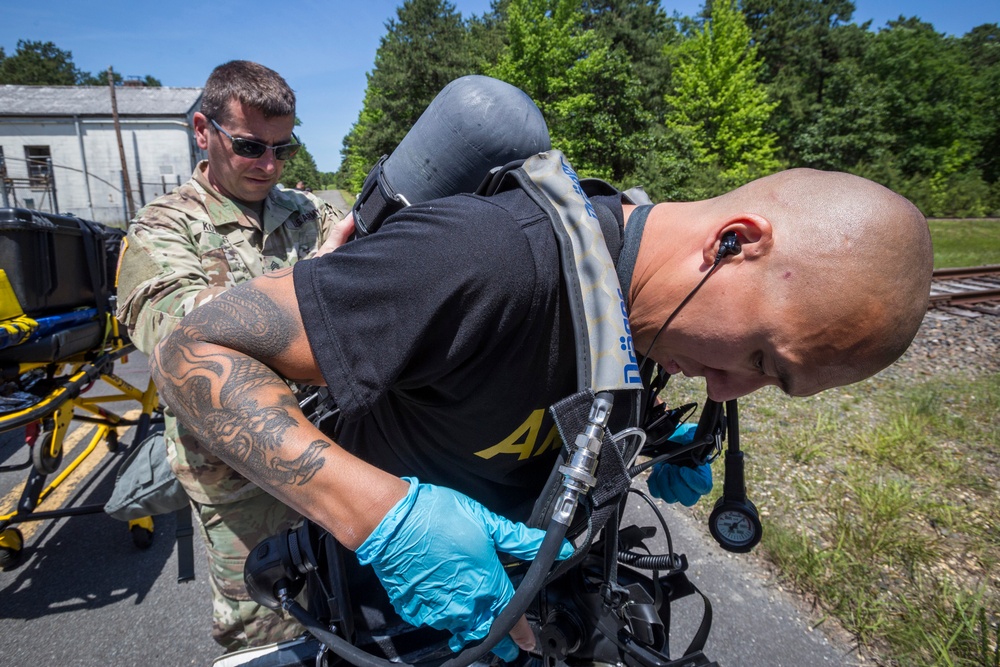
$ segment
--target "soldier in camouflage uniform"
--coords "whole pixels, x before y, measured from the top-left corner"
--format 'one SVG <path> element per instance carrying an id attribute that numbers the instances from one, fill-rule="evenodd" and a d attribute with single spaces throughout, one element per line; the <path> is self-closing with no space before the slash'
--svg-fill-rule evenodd
<path id="1" fill-rule="evenodd" d="M 237 60 L 217 67 L 206 82 L 201 109 L 193 118 L 198 146 L 208 152 L 208 160 L 200 163 L 189 181 L 141 209 L 132 223 L 124 243 L 118 283 L 119 317 L 138 349 L 148 354 L 176 325 L 185 314 L 233 286 L 316 254 L 326 239 L 340 236 L 342 213 L 312 194 L 276 186 L 286 159 L 293 153 L 294 93 L 276 72 L 255 63 Z M 210 556 L 210 579 L 214 595 L 213 638 L 229 650 L 276 641 L 301 633 L 299 625 L 255 604 L 246 592 L 242 576 L 245 556 L 260 540 L 295 523 L 300 515 L 270 496 L 199 445 L 193 437 L 183 431 L 168 408 L 165 427 L 170 463 L 190 498 Z"/>

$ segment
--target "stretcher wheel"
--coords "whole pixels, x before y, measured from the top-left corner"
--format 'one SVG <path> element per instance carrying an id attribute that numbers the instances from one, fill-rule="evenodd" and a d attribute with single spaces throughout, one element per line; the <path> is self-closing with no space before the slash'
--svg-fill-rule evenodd
<path id="1" fill-rule="evenodd" d="M 108 433 L 106 437 L 106 444 L 108 451 L 114 453 L 119 449 L 119 443 L 118 434 L 115 429 L 111 429 Z"/>
<path id="2" fill-rule="evenodd" d="M 143 549 L 147 549 L 152 545 L 154 534 L 153 532 L 141 527 L 133 527 L 130 531 L 134 545 L 138 548 Z"/>
<path id="3" fill-rule="evenodd" d="M 62 448 L 60 447 L 57 453 L 53 455 L 51 451 L 52 447 L 52 443 L 54 435 L 52 431 L 45 431 L 40 434 L 38 438 L 31 447 L 31 457 L 33 466 L 40 474 L 47 475 L 53 473 L 58 470 L 62 459 Z"/>
<path id="4" fill-rule="evenodd" d="M 23 552 L 23 534 L 16 528 L 8 528 L 0 532 L 0 569 L 7 570 L 12 569 L 20 563 Z"/>
<path id="5" fill-rule="evenodd" d="M 143 517 L 139 519 L 129 521 L 129 531 L 135 546 L 140 549 L 146 549 L 150 547 L 153 541 L 154 534 L 152 517 Z"/>

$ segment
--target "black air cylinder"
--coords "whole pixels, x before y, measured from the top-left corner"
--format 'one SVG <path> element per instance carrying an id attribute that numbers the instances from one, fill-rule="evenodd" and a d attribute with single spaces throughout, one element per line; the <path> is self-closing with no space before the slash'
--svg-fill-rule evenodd
<path id="1" fill-rule="evenodd" d="M 360 235 L 373 232 L 382 221 L 375 219 L 383 215 L 380 205 L 365 213 L 366 200 L 392 199 L 401 206 L 401 202 L 412 204 L 464 192 L 474 192 L 493 168 L 548 150 L 551 146 L 546 124 L 539 109 L 523 91 L 505 82 L 485 76 L 469 75 L 452 81 L 433 100 L 392 153 L 370 172 L 354 211 Z"/>

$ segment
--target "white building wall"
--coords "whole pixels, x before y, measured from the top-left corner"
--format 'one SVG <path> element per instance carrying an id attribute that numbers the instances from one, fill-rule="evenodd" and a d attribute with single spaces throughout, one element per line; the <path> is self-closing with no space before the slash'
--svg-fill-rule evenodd
<path id="1" fill-rule="evenodd" d="M 0 141 L 10 178 L 26 178 L 28 174 L 24 146 L 49 146 L 53 165 L 58 211 L 121 227 L 126 225 L 125 199 L 122 188 L 121 161 L 112 119 L 88 118 L 26 119 L 0 118 Z M 133 120 L 121 119 L 121 133 L 135 209 L 188 179 L 202 153 L 195 146 L 188 119 Z M 52 212 L 55 206 L 46 192 L 29 189 L 22 184 L 16 190 L 17 205 Z"/>

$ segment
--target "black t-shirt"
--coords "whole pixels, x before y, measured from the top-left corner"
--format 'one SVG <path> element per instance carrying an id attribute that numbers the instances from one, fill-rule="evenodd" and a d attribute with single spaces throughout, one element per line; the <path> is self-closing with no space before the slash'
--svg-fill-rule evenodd
<path id="1" fill-rule="evenodd" d="M 345 420 L 339 444 L 385 471 L 456 489 L 511 519 L 525 519 L 550 470 L 561 443 L 547 408 L 576 390 L 575 354 L 555 239 L 548 217 L 521 191 L 515 190 L 488 197 L 461 195 L 410 207 L 388 219 L 377 233 L 352 242 L 320 258 L 296 263 L 294 270 L 295 289 L 304 324 L 315 357 Z M 617 198 L 602 197 L 620 219 L 621 205 Z"/>

